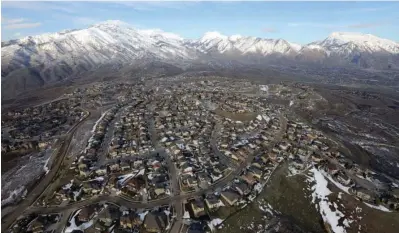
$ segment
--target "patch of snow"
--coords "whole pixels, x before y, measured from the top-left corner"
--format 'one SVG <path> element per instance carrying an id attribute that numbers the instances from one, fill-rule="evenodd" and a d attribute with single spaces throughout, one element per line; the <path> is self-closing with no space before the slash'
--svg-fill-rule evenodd
<path id="1" fill-rule="evenodd" d="M 271 119 L 270 117 L 266 115 L 262 115 L 263 119 L 265 119 L 266 122 L 269 123 Z"/>
<path id="2" fill-rule="evenodd" d="M 145 169 L 141 169 L 135 176 L 144 175 Z"/>
<path id="3" fill-rule="evenodd" d="M 168 210 L 164 210 L 164 213 L 168 216 L 172 213 Z"/>
<path id="4" fill-rule="evenodd" d="M 324 175 L 320 171 L 315 168 L 313 168 L 310 170 L 313 174 L 312 180 L 314 181 L 314 185 L 312 187 L 312 203 L 318 203 L 319 211 L 322 217 L 324 222 L 328 223 L 331 227 L 332 231 L 335 233 L 346 233 L 345 227 L 339 224 L 339 220 L 345 216 L 344 214 L 337 209 L 333 212 L 330 208 L 331 202 L 329 202 L 328 197 L 332 192 L 328 189 L 327 184 L 328 186 L 328 181 Z"/>
<path id="5" fill-rule="evenodd" d="M 46 175 L 47 175 L 49 171 L 50 171 L 48 167 L 48 163 L 51 157 L 49 157 L 45 162 L 44 166 L 43 167 Z"/>
<path id="6" fill-rule="evenodd" d="M 351 221 L 349 221 L 346 219 L 343 221 L 343 225 L 348 228 L 351 226 L 349 225 Z"/>
<path id="7" fill-rule="evenodd" d="M 134 174 L 130 173 L 123 175 L 118 177 L 118 183 L 122 185 L 128 180 L 133 177 L 134 177 Z"/>
<path id="8" fill-rule="evenodd" d="M 368 207 L 380 210 L 386 212 L 392 212 L 392 211 L 385 207 L 381 205 L 377 206 L 364 202 Z"/>
<path id="9" fill-rule="evenodd" d="M 144 221 L 145 216 L 150 212 L 148 211 L 141 213 L 138 214 L 140 218 L 141 221 Z"/>
<path id="10" fill-rule="evenodd" d="M 165 194 L 170 196 L 171 194 L 170 190 L 168 189 L 166 189 L 165 192 Z"/>
<path id="11" fill-rule="evenodd" d="M 2 200 L 1 203 L 2 206 L 13 202 L 17 199 L 18 199 L 19 196 L 25 192 L 23 191 L 26 191 L 25 187 L 23 186 L 20 187 L 12 191 L 7 198 Z"/>
<path id="12" fill-rule="evenodd" d="M 260 90 L 266 92 L 268 92 L 269 88 L 268 85 L 260 85 Z"/>
<path id="13" fill-rule="evenodd" d="M 184 211 L 183 219 L 190 219 L 190 215 L 188 211 Z"/>
<path id="14" fill-rule="evenodd" d="M 104 180 L 104 177 L 101 176 L 99 177 L 94 178 L 94 180 L 101 182 L 105 181 Z"/>
<path id="15" fill-rule="evenodd" d="M 22 187 L 27 188 L 44 174 L 43 166 L 47 163 L 48 167 L 51 167 L 51 160 L 47 160 L 52 156 L 53 149 L 50 147 L 44 151 L 40 152 L 36 154 L 32 154 L 23 158 L 19 160 L 18 165 L 12 168 L 3 174 L 1 176 L 1 190 L 2 206 L 10 203 L 15 201 L 22 196 L 20 195 L 14 195 L 19 192 L 23 194 Z"/>
<path id="16" fill-rule="evenodd" d="M 73 183 L 73 179 L 70 181 L 71 182 L 63 186 L 62 187 L 63 190 L 68 190 L 72 187 Z"/>
<path id="17" fill-rule="evenodd" d="M 272 215 L 274 215 L 273 209 L 271 205 L 267 203 L 267 206 L 266 204 L 262 205 L 263 204 L 259 203 L 259 209 L 264 212 L 266 213 L 266 212 Z"/>
<path id="18" fill-rule="evenodd" d="M 347 187 L 334 180 L 331 176 L 323 171 L 319 172 L 321 173 L 331 182 L 337 187 L 343 191 L 348 194 L 350 194 L 349 192 L 349 188 L 351 187 Z"/>
<path id="19" fill-rule="evenodd" d="M 76 200 L 77 202 L 77 198 L 81 195 L 82 191 L 82 187 L 81 189 L 78 190 L 80 191 L 74 191 L 73 193 L 74 197 L 73 197 L 75 202 Z"/>
<path id="20" fill-rule="evenodd" d="M 74 231 L 80 231 L 85 232 L 83 231 L 93 225 L 93 220 L 90 221 L 82 224 L 78 226 L 76 225 L 75 221 L 75 217 L 80 213 L 81 209 L 75 213 L 70 220 L 70 226 L 65 228 L 65 229 L 64 233 L 72 233 Z"/>
<path id="21" fill-rule="evenodd" d="M 264 187 L 265 186 L 260 183 L 256 183 L 258 184 L 255 184 L 254 189 L 257 193 L 260 193 L 263 189 Z"/>
<path id="22" fill-rule="evenodd" d="M 216 218 L 214 219 L 208 223 L 208 225 L 212 232 L 213 231 L 216 229 L 214 228 L 222 224 L 224 220 L 223 220 L 219 218 Z"/>
<path id="23" fill-rule="evenodd" d="M 94 133 L 96 128 L 97 128 L 97 126 L 105 116 L 111 109 L 110 109 L 106 111 L 105 111 L 95 123 L 91 131 L 91 133 Z"/>

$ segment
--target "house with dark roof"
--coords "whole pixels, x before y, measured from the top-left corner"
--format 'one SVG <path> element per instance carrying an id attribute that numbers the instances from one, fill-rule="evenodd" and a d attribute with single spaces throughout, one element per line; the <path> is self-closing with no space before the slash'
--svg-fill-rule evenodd
<path id="1" fill-rule="evenodd" d="M 206 207 L 207 207 L 209 211 L 213 211 L 220 207 L 221 202 L 220 201 L 219 197 L 217 197 L 217 196 L 213 194 L 210 194 L 206 196 L 205 201 Z"/>
<path id="2" fill-rule="evenodd" d="M 96 210 L 95 210 L 94 206 L 87 206 L 83 208 L 82 208 L 77 217 L 80 222 L 87 222 L 91 220 L 95 214 Z"/>
<path id="3" fill-rule="evenodd" d="M 143 225 L 146 231 L 149 232 L 155 232 L 153 233 L 161 232 L 165 229 L 168 224 L 168 219 L 167 215 L 163 212 L 157 211 L 153 211 L 149 213 L 145 216 L 145 217 Z"/>
<path id="4" fill-rule="evenodd" d="M 205 214 L 204 201 L 202 198 L 198 198 L 193 201 L 192 201 L 190 205 L 192 210 L 195 217 L 199 217 Z"/>
<path id="5" fill-rule="evenodd" d="M 231 206 L 233 205 L 239 200 L 240 196 L 238 193 L 232 190 L 226 190 L 221 193 L 221 198 L 223 202 Z"/>
<path id="6" fill-rule="evenodd" d="M 235 186 L 233 186 L 236 191 L 242 196 L 244 196 L 248 195 L 251 191 L 251 187 L 245 182 L 241 180 L 237 183 L 233 185 Z"/>

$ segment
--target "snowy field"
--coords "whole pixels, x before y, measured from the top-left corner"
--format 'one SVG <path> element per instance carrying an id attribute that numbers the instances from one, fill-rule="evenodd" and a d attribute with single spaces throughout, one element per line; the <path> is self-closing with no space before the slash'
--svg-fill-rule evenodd
<path id="1" fill-rule="evenodd" d="M 48 168 L 52 165 L 48 163 L 51 161 L 52 149 L 48 149 L 45 151 L 37 154 L 27 155 L 24 159 L 20 161 L 19 165 L 6 172 L 1 178 L 2 199 L 1 204 L 3 206 L 11 203 L 26 195 L 27 189 L 28 186 L 42 175 L 48 172 Z"/>
<path id="2" fill-rule="evenodd" d="M 95 125 L 95 121 L 93 120 L 87 120 L 78 128 L 73 137 L 71 143 L 70 151 L 69 156 L 74 157 L 78 156 L 81 152 L 83 152 L 86 146 L 89 139 L 93 134 L 92 132 L 91 132 L 93 128 L 93 125 Z"/>
<path id="3" fill-rule="evenodd" d="M 322 217 L 324 222 L 330 224 L 332 232 L 337 233 L 346 233 L 349 228 L 358 225 L 360 230 L 361 226 L 359 222 L 362 218 L 361 213 L 362 209 L 358 207 L 354 211 L 350 211 L 343 205 L 341 201 L 344 193 L 349 194 L 348 188 L 334 181 L 329 175 L 322 171 L 312 168 L 310 171 L 310 175 L 307 180 L 310 185 L 310 189 L 312 192 L 312 203 L 314 203 L 317 209 Z M 339 188 L 343 192 L 338 192 L 337 199 L 336 201 L 331 201 L 329 197 L 332 192 L 328 187 L 329 182 L 332 183 Z"/>

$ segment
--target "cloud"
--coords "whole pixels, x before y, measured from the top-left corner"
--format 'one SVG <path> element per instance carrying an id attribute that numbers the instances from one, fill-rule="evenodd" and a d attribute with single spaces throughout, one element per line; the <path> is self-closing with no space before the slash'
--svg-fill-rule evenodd
<path id="1" fill-rule="evenodd" d="M 81 25 L 86 26 L 95 24 L 101 21 L 101 20 L 96 19 L 87 17 L 76 17 L 72 19 L 73 23 L 77 25 Z"/>
<path id="2" fill-rule="evenodd" d="M 262 31 L 268 33 L 274 33 L 279 31 L 273 28 L 267 27 L 265 28 L 263 28 Z"/>
<path id="3" fill-rule="evenodd" d="M 20 23 L 12 24 L 8 24 L 3 27 L 6 29 L 20 29 L 35 28 L 41 26 L 41 23 L 37 22 L 38 23 Z"/>
<path id="4" fill-rule="evenodd" d="M 290 27 L 308 27 L 325 28 L 333 28 L 340 27 L 339 25 L 333 24 L 318 23 L 306 22 L 296 22 L 292 23 L 288 23 L 287 25 Z"/>
<path id="5" fill-rule="evenodd" d="M 382 26 L 390 23 L 386 22 L 375 22 L 373 23 L 364 23 L 348 25 L 347 28 L 361 29 L 362 28 L 373 28 L 381 26 Z"/>
<path id="6" fill-rule="evenodd" d="M 40 2 L 26 1 L 22 2 L 16 1 L 2 1 L 2 8 L 24 9 L 27 10 L 44 11 L 48 10 L 61 12 L 68 13 L 73 13 L 75 12 L 74 8 L 76 7 L 78 3 L 68 2 L 69 3 L 57 2 Z"/>
<path id="7" fill-rule="evenodd" d="M 21 23 L 25 20 L 22 18 L 20 18 L 10 19 L 2 17 L 1 20 L 2 20 L 2 24 L 10 24 Z"/>
<path id="8" fill-rule="evenodd" d="M 17 32 L 13 34 L 13 37 L 16 38 L 20 38 L 24 35 L 22 33 L 18 32 Z"/>
<path id="9" fill-rule="evenodd" d="M 175 1 L 177 2 L 169 1 L 150 1 L 142 2 L 144 1 L 130 2 L 121 1 L 119 2 L 112 2 L 116 5 L 120 5 L 120 6 L 133 8 L 134 10 L 141 11 L 153 11 L 159 9 L 174 9 L 181 10 L 198 3 L 199 2 L 191 1 L 181 2 Z"/>
<path id="10" fill-rule="evenodd" d="M 383 7 L 370 7 L 352 8 L 344 9 L 333 12 L 333 13 L 342 14 L 362 13 L 373 12 L 381 11 L 389 9 L 390 7 L 385 6 Z"/>
<path id="11" fill-rule="evenodd" d="M 387 21 L 381 21 L 379 22 L 362 23 L 350 24 L 338 24 L 318 23 L 305 22 L 299 23 L 288 23 L 289 28 L 290 27 L 310 27 L 315 28 L 334 29 L 355 29 L 368 28 L 372 28 L 382 26 L 391 23 Z"/>
<path id="12" fill-rule="evenodd" d="M 31 22 L 27 22 L 25 19 L 21 18 L 17 18 L 13 19 L 2 17 L 2 24 L 4 28 L 10 30 L 14 29 L 18 29 L 33 28 L 38 27 L 42 24 L 38 22 L 33 23 Z"/>

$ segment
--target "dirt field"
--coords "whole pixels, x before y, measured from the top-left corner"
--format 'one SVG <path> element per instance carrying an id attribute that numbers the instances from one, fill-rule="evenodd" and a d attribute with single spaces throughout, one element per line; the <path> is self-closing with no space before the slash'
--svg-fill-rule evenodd
<path id="1" fill-rule="evenodd" d="M 287 169 L 286 164 L 278 168 L 271 179 L 260 195 L 249 205 L 238 213 L 226 220 L 222 229 L 218 231 L 223 233 L 240 232 L 254 232 L 246 230 L 247 231 L 240 230 L 240 227 L 253 223 L 254 227 L 260 224 L 265 224 L 265 220 L 263 219 L 264 213 L 259 208 L 259 202 L 265 202 L 270 204 L 274 210 L 280 212 L 282 217 L 289 219 L 291 223 L 296 225 L 307 232 L 326 232 L 324 229 L 323 222 L 318 212 L 312 204 L 306 189 L 305 177 L 298 176 L 286 178 L 285 174 Z"/>
<path id="2" fill-rule="evenodd" d="M 255 119 L 258 114 L 256 113 L 234 113 L 225 111 L 220 109 L 216 109 L 215 112 L 216 114 L 221 116 L 224 117 L 228 118 L 232 120 L 239 121 L 250 121 Z"/>
<path id="3" fill-rule="evenodd" d="M 348 233 L 369 232 L 373 232 L 394 233 L 398 232 L 399 226 L 399 213 L 395 212 L 386 212 L 371 208 L 366 205 L 362 202 L 354 198 L 353 196 L 343 193 L 341 198 L 338 201 L 338 194 L 341 190 L 334 186 L 330 184 L 329 189 L 334 192 L 328 197 L 334 202 L 341 204 L 345 207 L 344 212 L 346 216 L 353 215 L 357 216 L 361 220 L 357 220 L 350 224 L 350 228 L 346 228 Z"/>

